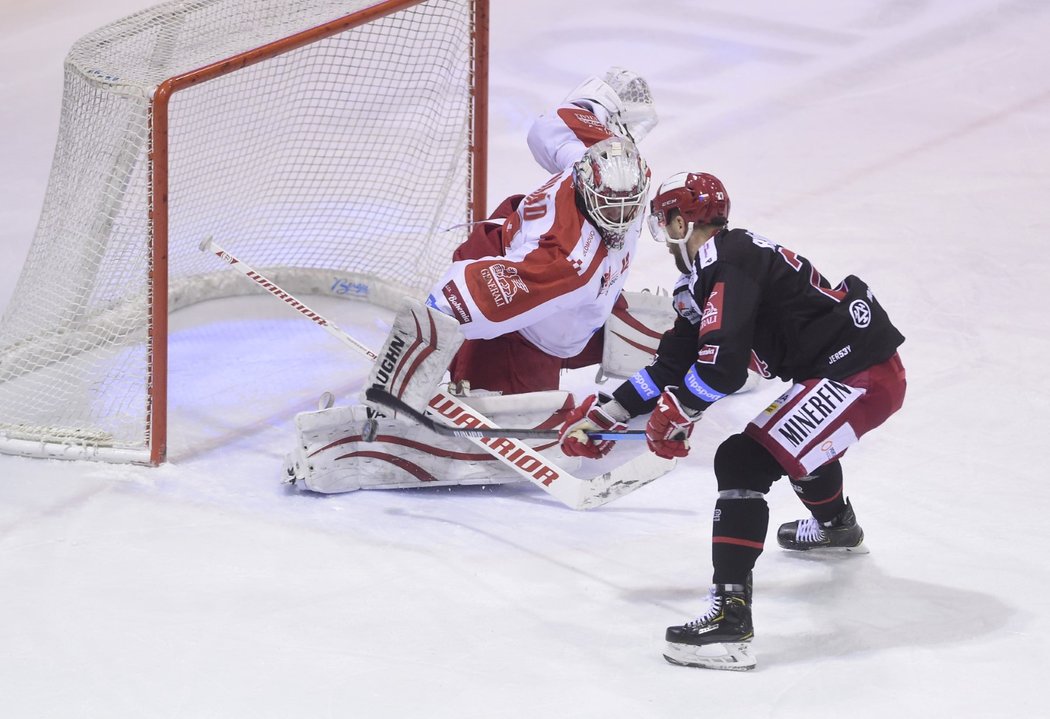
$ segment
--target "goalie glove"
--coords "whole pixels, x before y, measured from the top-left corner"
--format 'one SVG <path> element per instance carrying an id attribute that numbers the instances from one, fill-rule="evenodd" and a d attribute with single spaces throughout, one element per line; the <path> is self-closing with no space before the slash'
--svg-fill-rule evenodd
<path id="1" fill-rule="evenodd" d="M 568 456 L 576 456 L 597 459 L 606 456 L 616 442 L 612 440 L 594 440 L 587 436 L 589 432 L 604 431 L 621 431 L 627 428 L 626 422 L 631 416 L 615 399 L 603 394 L 597 395 L 591 394 L 567 416 L 559 436 L 559 442 L 562 452 Z"/>
<path id="2" fill-rule="evenodd" d="M 665 459 L 687 456 L 689 449 L 688 440 L 694 425 L 702 417 L 702 412 L 684 407 L 673 392 L 676 387 L 667 387 L 661 395 L 654 410 L 650 416 L 646 429 L 646 436 L 649 449 L 657 455 Z"/>
<path id="3" fill-rule="evenodd" d="M 652 96 L 647 82 L 640 76 L 632 71 L 612 66 L 603 77 L 591 76 L 584 81 L 565 97 L 565 102 L 587 107 L 597 115 L 596 107 L 604 108 L 607 117 L 600 117 L 614 133 L 638 142 L 651 131 L 658 121 Z"/>

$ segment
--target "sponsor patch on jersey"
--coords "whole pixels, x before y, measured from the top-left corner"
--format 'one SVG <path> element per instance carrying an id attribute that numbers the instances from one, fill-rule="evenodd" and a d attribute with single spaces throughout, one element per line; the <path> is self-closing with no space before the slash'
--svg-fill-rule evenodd
<path id="1" fill-rule="evenodd" d="M 721 328 L 723 314 L 724 282 L 718 282 L 707 296 L 700 320 L 700 336 Z"/>
<path id="2" fill-rule="evenodd" d="M 593 127 L 594 128 L 609 131 L 606 127 L 593 113 L 586 111 L 573 111 L 573 118 L 578 121 L 581 125 Z"/>
<path id="3" fill-rule="evenodd" d="M 470 323 L 472 318 L 466 303 L 463 299 L 463 295 L 459 290 L 454 281 L 451 280 L 442 287 L 442 292 L 452 311 L 455 318 L 462 324 Z"/>
<path id="4" fill-rule="evenodd" d="M 719 348 L 720 346 L 704 344 L 699 350 L 697 360 L 698 363 L 711 365 L 716 364 Z"/>
<path id="5" fill-rule="evenodd" d="M 715 241 L 712 237 L 704 243 L 698 252 L 696 262 L 700 269 L 702 269 L 717 261 L 718 257 Z"/>
<path id="6" fill-rule="evenodd" d="M 517 292 L 521 291 L 527 294 L 529 290 L 523 279 L 518 276 L 516 268 L 507 266 L 501 263 L 495 263 L 481 270 L 479 274 L 493 300 L 496 307 L 503 307 L 510 304 Z"/>
<path id="7" fill-rule="evenodd" d="M 858 389 L 830 379 L 823 379 L 802 395 L 789 410 L 785 411 L 768 430 L 769 435 L 793 456 L 798 456 L 799 451 L 809 442 L 810 438 L 822 430 L 824 426 L 842 414 L 850 405 L 864 394 L 864 390 Z"/>
<path id="8" fill-rule="evenodd" d="M 810 473 L 822 465 L 834 459 L 850 446 L 858 441 L 857 437 L 851 426 L 847 422 L 837 429 L 821 442 L 798 459 L 805 472 Z"/>
<path id="9" fill-rule="evenodd" d="M 694 395 L 705 402 L 712 403 L 726 396 L 725 394 L 713 389 L 700 378 L 694 365 L 685 376 L 684 386 Z"/>
<path id="10" fill-rule="evenodd" d="M 688 321 L 694 326 L 698 324 L 701 318 L 701 314 L 693 298 L 688 284 L 689 276 L 683 275 L 676 286 L 673 295 L 673 302 L 674 308 L 677 314 Z"/>
<path id="11" fill-rule="evenodd" d="M 828 364 L 830 365 L 847 356 L 851 351 L 851 345 L 846 345 L 828 357 Z"/>
<path id="12" fill-rule="evenodd" d="M 872 314 L 869 305 L 863 300 L 857 299 L 850 303 L 849 310 L 854 323 L 859 328 L 864 328 L 871 324 Z"/>
<path id="13" fill-rule="evenodd" d="M 648 400 L 659 396 L 661 393 L 656 384 L 646 370 L 642 369 L 629 378 L 629 381 L 643 400 Z"/>

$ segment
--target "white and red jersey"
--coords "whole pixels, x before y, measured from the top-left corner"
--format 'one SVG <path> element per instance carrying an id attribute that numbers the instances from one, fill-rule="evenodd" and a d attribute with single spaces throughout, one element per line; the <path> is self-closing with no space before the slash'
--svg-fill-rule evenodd
<path id="1" fill-rule="evenodd" d="M 642 214 L 626 233 L 622 248 L 609 251 L 598 231 L 578 207 L 571 166 L 589 146 L 612 135 L 593 112 L 574 106 L 561 106 L 555 113 L 540 118 L 529 132 L 529 144 L 538 162 L 548 168 L 557 166 L 556 174 L 524 199 L 501 227 L 504 255 L 455 261 L 433 288 L 427 303 L 459 320 L 466 339 L 489 339 L 516 331 L 541 350 L 555 357 L 570 358 L 581 352 L 593 334 L 603 328 L 624 285 L 643 222 Z"/>
<path id="2" fill-rule="evenodd" d="M 598 104 L 592 110 L 573 104 L 566 104 L 558 107 L 554 112 L 543 115 L 536 119 L 530 129 L 527 140 L 531 153 L 538 164 L 550 173 L 557 173 L 571 167 L 583 154 L 587 147 L 615 135 L 606 125 L 609 112 Z"/>

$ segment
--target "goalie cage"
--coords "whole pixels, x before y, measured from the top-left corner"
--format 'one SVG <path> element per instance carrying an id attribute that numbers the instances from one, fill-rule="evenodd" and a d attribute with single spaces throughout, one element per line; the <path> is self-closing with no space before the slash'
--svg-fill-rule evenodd
<path id="1" fill-rule="evenodd" d="M 488 0 L 343 0 L 176 0 L 135 14 L 88 34 L 74 45 L 65 61 L 65 83 L 58 141 L 39 225 L 17 286 L 0 323 L 0 452 L 156 464 L 165 460 L 167 421 L 167 332 L 169 312 L 206 300 L 260 291 L 197 249 L 202 237 L 214 235 L 292 293 L 323 294 L 365 300 L 393 310 L 403 296 L 420 296 L 440 274 L 471 221 L 485 215 Z"/>

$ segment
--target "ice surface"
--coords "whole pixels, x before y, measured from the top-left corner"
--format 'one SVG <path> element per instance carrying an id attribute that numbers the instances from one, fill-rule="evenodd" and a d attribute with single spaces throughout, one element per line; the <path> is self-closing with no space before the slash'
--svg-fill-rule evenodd
<path id="1" fill-rule="evenodd" d="M 741 675 L 671 667 L 660 657 L 663 629 L 698 613 L 708 581 L 713 449 L 777 394 L 777 384 L 718 404 L 698 426 L 693 454 L 674 473 L 599 511 L 574 514 L 529 485 L 303 496 L 280 486 L 280 464 L 292 441 L 291 420 L 327 388 L 344 396 L 359 386 L 365 370 L 340 344 L 264 297 L 183 310 L 173 318 L 174 384 L 172 463 L 158 469 L 0 457 L 0 715 L 7 717 L 486 717 L 921 717 L 1042 717 L 1050 714 L 1041 688 L 1049 663 L 1046 548 L 1050 482 L 1044 454 L 1048 393 L 1037 382 L 1050 348 L 1045 294 L 1050 180 L 1050 4 L 1024 0 L 686 1 L 492 1 L 490 204 L 543 181 L 524 144 L 529 119 L 585 77 L 617 64 L 637 70 L 651 81 L 662 122 L 642 144 L 657 179 L 698 168 L 721 176 L 733 198 L 733 220 L 809 256 L 831 280 L 856 272 L 872 285 L 904 334 L 910 391 L 903 411 L 853 449 L 845 462 L 848 489 L 873 553 L 828 560 L 786 554 L 771 545 L 755 570 L 756 671 Z M 64 52 L 85 32 L 145 6 L 137 0 L 38 0 L 0 5 L 0 307 L 8 301 L 38 218 L 57 132 Z M 276 326 L 311 358 L 308 377 L 267 374 L 265 353 L 289 351 L 251 344 L 253 326 Z M 628 288 L 668 286 L 675 272 L 663 249 L 646 241 Z M 385 318 L 332 299 L 316 307 L 376 343 Z M 770 492 L 771 527 L 803 515 L 783 481 Z M 231 333 L 239 337 L 235 357 L 221 357 Z M 568 384 L 585 388 L 589 377 L 573 374 Z"/>

